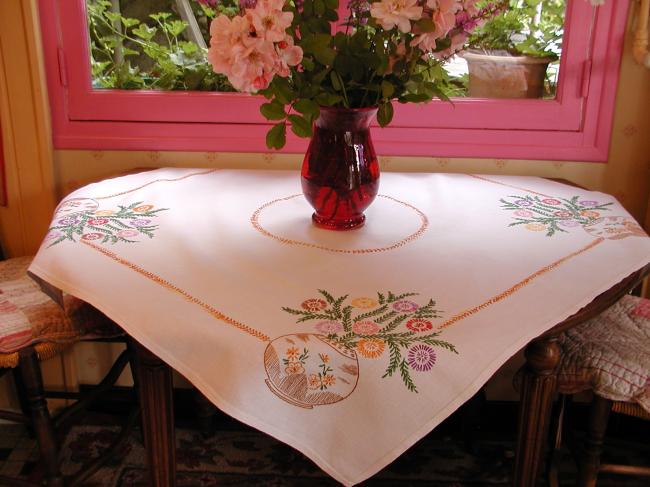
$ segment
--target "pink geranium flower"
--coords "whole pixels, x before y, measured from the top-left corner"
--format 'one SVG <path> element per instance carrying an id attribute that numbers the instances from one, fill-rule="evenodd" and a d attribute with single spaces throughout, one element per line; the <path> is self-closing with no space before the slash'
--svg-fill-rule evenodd
<path id="1" fill-rule="evenodd" d="M 279 42 L 285 39 L 286 35 L 286 29 L 290 26 L 293 19 L 293 12 L 283 12 L 284 0 L 260 0 L 256 5 L 254 9 L 248 9 L 246 13 L 255 30 L 256 36 L 272 42 Z"/>
<path id="2" fill-rule="evenodd" d="M 397 26 L 400 31 L 404 33 L 411 31 L 411 20 L 418 21 L 422 16 L 423 7 L 417 5 L 417 0 L 382 0 L 371 5 L 370 12 L 371 16 L 376 19 L 383 29 L 389 30 Z"/>
<path id="3" fill-rule="evenodd" d="M 431 19 L 435 26 L 434 31 L 421 34 L 414 39 L 411 43 L 412 46 L 418 46 L 423 51 L 430 52 L 436 49 L 436 44 L 437 40 L 448 35 L 451 30 L 456 26 L 456 14 L 462 7 L 460 0 L 428 0 L 426 4 L 427 8 L 431 10 Z"/>
<path id="4" fill-rule="evenodd" d="M 248 45 L 243 44 L 233 47 L 233 63 L 229 77 L 229 80 L 235 89 L 247 92 L 255 92 L 268 87 L 274 75 L 274 67 L 279 59 L 272 43 L 258 38 L 257 41 Z"/>
<path id="5" fill-rule="evenodd" d="M 286 36 L 285 40 L 281 41 L 276 44 L 276 51 L 278 55 L 278 62 L 276 68 L 277 74 L 282 77 L 287 77 L 289 74 L 289 67 L 296 66 L 302 61 L 303 55 L 303 50 L 299 46 L 295 46 L 293 40 L 290 36 Z"/>

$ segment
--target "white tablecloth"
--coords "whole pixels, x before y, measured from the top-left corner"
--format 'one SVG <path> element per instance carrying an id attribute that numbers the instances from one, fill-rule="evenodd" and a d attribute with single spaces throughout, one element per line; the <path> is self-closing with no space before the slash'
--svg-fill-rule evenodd
<path id="1" fill-rule="evenodd" d="M 468 400 L 508 358 L 533 338 L 580 309 L 599 294 L 650 261 L 650 240 L 614 197 L 531 177 L 383 173 L 379 197 L 367 211 L 365 227 L 344 233 L 315 228 L 310 221 L 312 210 L 301 195 L 297 172 L 165 169 L 94 183 L 73 193 L 58 207 L 49 232 L 30 270 L 64 291 L 91 303 L 121 325 L 128 333 L 186 377 L 223 411 L 299 449 L 340 482 L 350 485 L 362 481 L 384 467 Z"/>

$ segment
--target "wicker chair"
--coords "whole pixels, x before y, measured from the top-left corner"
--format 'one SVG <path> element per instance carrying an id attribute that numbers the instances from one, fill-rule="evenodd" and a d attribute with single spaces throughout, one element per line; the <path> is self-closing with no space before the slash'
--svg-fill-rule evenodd
<path id="1" fill-rule="evenodd" d="M 55 295 L 58 303 L 44 293 L 34 279 L 26 275 L 31 258 L 21 257 L 0 262 L 0 375 L 13 372 L 22 414 L 11 411 L 0 411 L 0 418 L 29 425 L 38 442 L 43 480 L 48 486 L 68 486 L 79 485 L 97 470 L 109 456 L 126 438 L 130 429 L 137 420 L 137 410 L 132 411 L 120 436 L 113 446 L 98 459 L 83 467 L 76 476 L 64 477 L 59 470 L 59 440 L 75 415 L 113 385 L 129 361 L 130 354 L 125 350 L 99 385 L 82 398 L 78 394 L 63 392 L 48 392 L 44 390 L 39 362 L 55 356 L 72 344 L 81 340 L 124 341 L 123 332 L 107 318 L 92 307 L 73 297 L 61 294 Z M 47 397 L 82 399 L 62 410 L 55 418 L 51 417 L 46 401 Z M 0 476 L 0 484 L 15 486 L 28 486 L 43 485 L 42 482 Z"/>
<path id="2" fill-rule="evenodd" d="M 594 393 L 589 413 L 587 434 L 582 452 L 578 456 L 578 471 L 577 486 L 582 487 L 595 487 L 599 472 L 633 475 L 650 476 L 650 467 L 612 464 L 600 464 L 600 458 L 610 412 L 614 412 L 650 420 L 650 300 L 630 296 L 626 296 L 613 306 L 595 318 L 564 333 L 558 340 L 562 351 L 562 359 L 558 367 L 558 389 L 561 394 L 573 394 L 590 389 Z M 562 421 L 560 419 L 555 438 L 555 453 L 561 444 Z M 551 485 L 557 485 L 557 469 L 552 463 L 549 478 Z"/>

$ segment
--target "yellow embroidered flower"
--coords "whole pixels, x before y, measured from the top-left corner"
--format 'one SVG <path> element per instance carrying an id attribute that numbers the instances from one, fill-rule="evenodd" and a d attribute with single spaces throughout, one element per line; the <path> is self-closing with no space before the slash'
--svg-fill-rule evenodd
<path id="1" fill-rule="evenodd" d="M 288 349 L 287 349 L 285 353 L 287 357 L 291 360 L 296 360 L 299 354 L 299 351 L 297 347 L 293 347 Z"/>
<path id="2" fill-rule="evenodd" d="M 95 211 L 94 214 L 100 216 L 109 216 L 114 214 L 114 211 L 112 210 L 97 210 L 99 211 Z"/>
<path id="3" fill-rule="evenodd" d="M 367 297 L 357 297 L 359 298 L 352 299 L 351 302 L 352 306 L 359 308 L 365 309 L 374 307 L 378 305 L 378 303 L 375 299 Z"/>
<path id="4" fill-rule="evenodd" d="M 542 224 L 538 223 L 530 223 L 526 225 L 525 224 L 525 228 L 532 231 L 542 231 L 546 230 L 546 226 Z"/>
<path id="5" fill-rule="evenodd" d="M 580 212 L 581 216 L 583 216 L 589 218 L 596 218 L 600 217 L 600 213 L 595 211 L 589 210 L 584 210 Z"/>
<path id="6" fill-rule="evenodd" d="M 308 388 L 313 390 L 314 389 L 319 389 L 321 385 L 321 381 L 320 377 L 316 374 L 310 374 L 310 375 L 308 379 Z"/>
<path id="7" fill-rule="evenodd" d="M 359 354 L 366 358 L 376 358 L 380 356 L 384 351 L 385 347 L 385 342 L 380 339 L 373 338 L 369 339 L 362 339 L 357 342 L 356 349 Z"/>
<path id="8" fill-rule="evenodd" d="M 134 213 L 135 212 L 142 213 L 152 210 L 150 209 L 153 209 L 153 205 L 143 205 L 133 208 Z"/>
<path id="9" fill-rule="evenodd" d="M 324 387 L 330 387 L 336 384 L 336 377 L 333 375 L 324 375 L 321 380 Z"/>

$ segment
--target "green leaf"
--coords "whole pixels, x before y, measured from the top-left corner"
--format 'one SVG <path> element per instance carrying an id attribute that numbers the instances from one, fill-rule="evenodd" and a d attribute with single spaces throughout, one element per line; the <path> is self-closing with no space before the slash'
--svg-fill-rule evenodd
<path id="1" fill-rule="evenodd" d="M 311 121 L 317 118 L 320 112 L 319 107 L 317 103 L 309 99 L 300 99 L 292 106 L 295 110 L 303 114 L 308 119 Z"/>
<path id="2" fill-rule="evenodd" d="M 323 15 L 325 11 L 325 4 L 323 0 L 314 0 L 314 12 L 318 15 Z"/>
<path id="3" fill-rule="evenodd" d="M 311 71 L 314 69 L 315 65 L 312 59 L 305 57 L 304 56 L 301 62 L 302 65 L 306 71 Z"/>
<path id="4" fill-rule="evenodd" d="M 325 4 L 327 8 L 333 10 L 337 10 L 339 5 L 339 1 L 337 0 L 325 0 Z"/>
<path id="5" fill-rule="evenodd" d="M 313 53 L 316 60 L 320 63 L 326 66 L 331 66 L 336 58 L 336 51 L 328 47 L 323 47 L 319 46 L 315 48 Z"/>
<path id="6" fill-rule="evenodd" d="M 137 28 L 132 30 L 133 34 L 147 41 L 153 38 L 157 31 L 156 27 L 148 27 L 146 24 L 142 23 Z"/>
<path id="7" fill-rule="evenodd" d="M 286 114 L 284 110 L 284 105 L 276 101 L 274 101 L 269 103 L 265 103 L 260 106 L 260 112 L 266 119 L 271 120 L 283 120 L 286 118 Z"/>
<path id="8" fill-rule="evenodd" d="M 266 144 L 268 148 L 282 149 L 286 143 L 286 123 L 282 122 L 273 126 L 267 133 L 266 138 Z"/>
<path id="9" fill-rule="evenodd" d="M 394 85 L 389 82 L 385 80 L 382 80 L 381 85 L 382 97 L 386 99 L 390 99 L 393 94 L 395 90 L 395 89 Z"/>
<path id="10" fill-rule="evenodd" d="M 312 129 L 311 122 L 305 118 L 301 116 L 297 115 L 289 115 L 288 118 L 292 125 L 291 126 L 292 131 L 299 137 L 311 137 L 313 132 L 312 133 Z"/>
<path id="11" fill-rule="evenodd" d="M 387 126 L 391 121 L 393 117 L 394 110 L 391 102 L 387 102 L 379 106 L 377 117 L 378 122 L 381 127 Z"/>
<path id="12" fill-rule="evenodd" d="M 332 85 L 333 89 L 337 91 L 341 91 L 342 87 L 341 82 L 340 84 L 339 78 L 336 72 L 331 70 L 330 74 L 330 78 Z"/>

